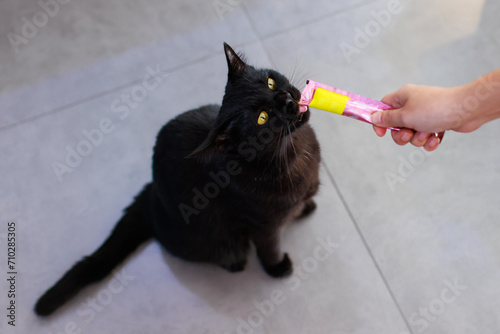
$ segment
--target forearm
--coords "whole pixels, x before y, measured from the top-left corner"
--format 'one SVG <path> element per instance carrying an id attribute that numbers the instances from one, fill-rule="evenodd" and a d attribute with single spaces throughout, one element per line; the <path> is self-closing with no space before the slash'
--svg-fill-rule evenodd
<path id="1" fill-rule="evenodd" d="M 470 132 L 478 128 L 482 125 L 490 121 L 500 117 L 500 69 L 488 74 L 466 85 L 456 88 L 462 93 L 461 102 L 461 113 L 460 117 L 462 121 L 460 126 L 455 130 L 462 132 Z"/>

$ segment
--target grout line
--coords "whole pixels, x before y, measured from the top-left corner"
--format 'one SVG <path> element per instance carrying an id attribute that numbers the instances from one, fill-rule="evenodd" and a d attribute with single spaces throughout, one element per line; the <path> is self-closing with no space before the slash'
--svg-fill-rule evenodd
<path id="1" fill-rule="evenodd" d="M 487 36 L 492 42 L 493 43 L 498 46 L 500 46 L 500 41 L 497 41 L 492 35 L 488 34 Z M 500 29 L 499 30 L 500 32 Z"/>
<path id="2" fill-rule="evenodd" d="M 341 14 L 363 7 L 375 2 L 379 2 L 381 0 L 373 0 L 361 3 L 346 7 L 314 18 L 303 22 L 299 25 L 288 28 L 281 30 L 275 31 L 267 35 L 263 36 L 257 35 L 265 40 L 276 36 L 294 31 L 308 26 L 317 23 L 330 17 L 334 17 Z"/>
<path id="3" fill-rule="evenodd" d="M 405 324 L 410 334 L 413 333 L 409 324 L 387 281 L 372 252 L 367 243 L 365 238 L 360 229 L 346 201 L 326 164 L 322 162 L 321 163 L 327 172 L 328 175 L 349 216 L 355 227 L 358 234 L 362 240 L 363 244 L 376 268 L 388 292 Z M 276 67 L 269 52 L 265 47 L 262 37 L 258 33 L 254 22 L 249 14 L 245 4 L 242 4 L 243 10 L 252 29 L 268 58 L 272 66 Z M 296 27 L 267 36 L 263 39 L 266 39 L 307 25 L 307 23 L 297 27 Z M 349 10 L 359 6 L 351 6 L 348 10 Z M 347 11 L 347 10 L 338 12 L 339 13 Z"/>
<path id="4" fill-rule="evenodd" d="M 245 4 L 246 3 L 242 3 L 242 11 L 243 11 L 252 30 L 257 39 L 258 44 L 260 44 L 260 45 L 264 51 L 270 63 L 273 68 L 276 68 L 274 61 L 269 52 L 265 46 L 262 38 L 258 32 L 255 23 L 252 19 Z"/>
<path id="5" fill-rule="evenodd" d="M 110 93 L 124 89 L 132 85 L 137 82 L 142 80 L 138 79 L 131 82 L 100 92 L 70 103 L 57 107 L 54 109 L 32 116 L 26 118 L 16 122 L 0 127 L 0 131 L 8 130 L 35 120 L 43 118 L 60 112 L 65 110 L 88 102 L 93 100 L 104 96 Z"/>
<path id="6" fill-rule="evenodd" d="M 141 81 L 141 79 L 136 79 L 125 84 L 112 88 L 64 105 L 37 115 L 32 116 L 10 124 L 0 127 L 0 132 L 6 130 L 11 129 L 24 124 L 64 111 L 68 109 L 88 102 L 134 85 Z M 259 34 L 255 24 L 249 14 L 245 4 L 243 2 L 242 7 L 243 11 L 256 37 L 258 42 L 264 50 L 269 61 L 273 67 L 276 67 L 274 62 L 268 51 L 263 44 L 263 40 L 298 29 L 322 20 L 328 17 L 337 15 L 380 0 L 374 0 L 368 2 L 346 7 L 338 11 L 332 12 L 303 23 L 298 26 L 275 32 L 264 37 Z M 164 72 L 170 74 L 182 69 L 209 59 L 219 55 L 220 53 L 210 54 L 189 62 L 174 67 Z M 254 42 L 245 44 L 251 44 Z"/>
<path id="7" fill-rule="evenodd" d="M 307 21 L 297 26 L 274 32 L 266 36 L 261 36 L 258 31 L 254 22 L 249 14 L 245 4 L 243 2 L 242 7 L 243 11 L 256 37 L 258 42 L 264 50 L 269 61 L 273 67 L 276 67 L 274 62 L 268 51 L 263 44 L 263 40 L 298 29 L 322 20 L 328 17 L 337 15 L 366 5 L 380 0 L 374 0 L 367 2 L 346 7 L 340 10 L 326 14 L 309 21 Z M 0 132 L 6 130 L 11 129 L 38 119 L 58 113 L 68 109 L 88 102 L 134 85 L 141 81 L 141 79 L 136 79 L 125 84 L 112 88 L 64 105 L 37 115 L 32 116 L 10 124 L 0 127 Z M 210 54 L 189 62 L 174 67 L 164 72 L 170 74 L 182 69 L 209 59 L 219 55 L 220 53 Z"/>
<path id="8" fill-rule="evenodd" d="M 405 317 L 401 307 L 398 302 L 384 275 L 373 254 L 358 224 L 338 186 L 334 178 L 327 165 L 323 162 L 321 162 L 327 173 L 329 178 L 333 185 L 335 189 L 355 228 L 362 241 L 383 282 L 390 295 L 391 298 L 396 306 L 399 313 L 407 327 L 409 333 L 413 333 L 411 328 L 406 317 Z"/>
<path id="9" fill-rule="evenodd" d="M 144 79 L 140 78 L 124 84 L 108 89 L 73 102 L 71 102 L 48 111 L 32 116 L 26 118 L 4 126 L 0 127 L 0 131 L 8 130 L 35 120 L 39 119 L 61 112 L 79 105 L 87 103 L 91 101 L 110 94 L 133 86 L 141 82 Z M 173 67 L 163 72 L 167 74 L 171 74 L 188 67 L 197 64 L 215 57 L 220 55 L 220 52 L 216 53 L 212 53 L 189 62 L 179 65 Z"/>
<path id="10" fill-rule="evenodd" d="M 251 16 L 245 3 L 243 2 L 241 5 L 242 9 L 253 32 L 257 39 L 257 41 L 261 46 L 265 53 L 270 63 L 273 68 L 277 68 L 276 64 L 273 59 L 269 51 L 265 46 L 264 41 L 268 40 L 276 36 L 288 33 L 292 31 L 297 30 L 312 24 L 316 23 L 329 17 L 333 17 L 370 4 L 372 3 L 382 1 L 380 0 L 372 0 L 365 2 L 361 3 L 350 6 L 337 10 L 302 23 L 296 26 L 284 29 L 285 30 L 276 31 L 265 36 L 261 36 L 258 31 L 256 25 Z"/>

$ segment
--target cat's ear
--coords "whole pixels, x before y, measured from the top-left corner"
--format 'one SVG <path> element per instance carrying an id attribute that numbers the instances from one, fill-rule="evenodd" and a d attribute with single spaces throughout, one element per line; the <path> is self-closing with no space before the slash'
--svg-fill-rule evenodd
<path id="1" fill-rule="evenodd" d="M 238 55 L 227 43 L 224 43 L 224 48 L 229 70 L 229 77 L 232 78 L 236 78 L 240 76 L 243 72 L 247 66 L 242 56 Z"/>
<path id="2" fill-rule="evenodd" d="M 213 128 L 209 133 L 206 138 L 192 153 L 187 156 L 187 158 L 196 158 L 203 162 L 208 163 L 217 152 L 224 153 L 229 151 L 232 147 L 231 141 L 232 142 L 230 133 L 233 121 L 228 120 Z"/>

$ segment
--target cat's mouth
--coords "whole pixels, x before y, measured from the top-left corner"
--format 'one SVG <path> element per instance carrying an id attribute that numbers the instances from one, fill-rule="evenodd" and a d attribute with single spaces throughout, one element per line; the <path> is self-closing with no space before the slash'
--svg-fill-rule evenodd
<path id="1" fill-rule="evenodd" d="M 286 111 L 287 116 L 288 114 L 289 121 L 288 123 L 292 130 L 296 130 L 306 123 L 307 123 L 310 117 L 310 114 L 309 107 L 305 107 L 308 109 L 304 112 L 303 110 L 302 113 L 300 108 L 302 108 L 297 101 L 293 101 L 293 103 L 290 103 L 285 107 Z"/>
<path id="2" fill-rule="evenodd" d="M 307 106 L 301 106 L 299 102 L 300 98 L 300 95 L 294 96 L 289 92 L 282 92 L 277 95 L 277 101 L 281 107 L 281 114 L 280 118 L 284 118 L 287 120 L 284 123 L 289 127 L 291 131 L 295 131 L 303 125 L 309 120 L 310 116 L 310 112 Z M 303 111 L 305 107 L 307 111 Z"/>
<path id="3" fill-rule="evenodd" d="M 299 107 L 297 104 L 297 113 L 295 119 L 295 121 L 291 124 L 294 129 L 295 130 L 299 128 L 303 125 L 309 121 L 310 117 L 310 111 L 308 106 L 307 109 L 305 112 L 299 112 Z"/>

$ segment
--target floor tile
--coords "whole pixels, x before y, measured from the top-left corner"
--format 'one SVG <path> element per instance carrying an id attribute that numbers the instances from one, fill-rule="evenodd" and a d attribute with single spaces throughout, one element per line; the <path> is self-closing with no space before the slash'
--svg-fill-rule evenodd
<path id="1" fill-rule="evenodd" d="M 151 3 L 147 6 L 132 3 L 125 5 L 95 3 L 82 5 L 72 2 L 60 8 L 58 13 L 25 45 L 16 54 L 8 39 L 2 39 L 2 52 L 0 56 L 0 103 L 3 116 L 0 122 L 1 127 L 75 103 L 84 101 L 103 92 L 119 90 L 122 86 L 141 80 L 148 67 L 169 71 L 212 56 L 221 52 L 224 41 L 236 46 L 252 43 L 255 37 L 241 9 L 237 7 L 220 19 L 211 2 L 187 5 L 172 1 Z M 19 8 L 10 2 L 1 4 L 17 19 L 0 23 L 0 32 L 22 34 L 23 17 L 30 17 L 27 13 L 39 11 L 37 3 Z"/>
<path id="2" fill-rule="evenodd" d="M 492 30 L 495 20 L 476 24 L 477 33 L 471 33 L 467 30 L 461 34 L 449 34 L 450 23 L 445 23 L 437 11 L 428 11 L 425 3 L 400 1 L 400 6 L 389 15 L 389 7 L 387 1 L 377 1 L 353 10 L 326 17 L 314 23 L 265 39 L 264 43 L 274 63 L 281 70 L 287 72 L 291 67 L 305 76 L 365 96 L 379 99 L 388 93 L 408 83 L 448 86 L 466 83 L 498 67 L 498 45 L 490 42 L 490 37 L 481 26 Z M 290 40 L 308 41 L 297 45 L 289 44 Z M 458 25 L 461 21 L 459 16 L 453 24 Z M 475 52 L 480 46 L 482 53 Z M 388 19 L 376 18 L 380 16 Z M 367 34 L 368 29 L 372 37 Z"/>
<path id="3" fill-rule="evenodd" d="M 441 333 L 452 328 L 455 333 L 480 333 L 483 327 L 475 323 L 482 323 L 487 328 L 498 328 L 498 301 L 487 296 L 500 294 L 496 284 L 500 275 L 498 243 L 500 232 L 496 227 L 497 216 L 500 212 L 497 205 L 500 156 L 493 143 L 499 130 L 499 124 L 492 122 L 476 133 L 466 135 L 462 134 L 448 133 L 438 151 L 428 155 L 422 150 L 411 147 L 398 147 L 389 139 L 376 139 L 369 127 L 359 123 L 356 129 L 353 120 L 326 120 L 333 115 L 324 114 L 316 118 L 315 125 L 323 143 L 335 143 L 322 146 L 326 162 L 366 240 L 414 331 L 418 332 L 425 327 L 428 332 Z M 442 290 L 447 288 L 447 282 L 456 282 L 461 286 L 466 286 L 454 300 L 442 310 L 438 308 Z M 429 308 L 432 303 L 434 308 L 433 321 L 427 321 L 423 324 L 421 308 Z"/>
<path id="4" fill-rule="evenodd" d="M 259 1 L 245 2 L 244 5 L 255 25 L 255 28 L 261 37 L 265 37 L 318 20 L 320 18 L 339 12 L 358 7 L 361 4 L 369 2 L 369 0 L 358 0 L 347 2 L 322 0 L 311 3 L 306 1 L 296 0 L 291 1 L 279 0 L 266 1 L 258 0 Z"/>

